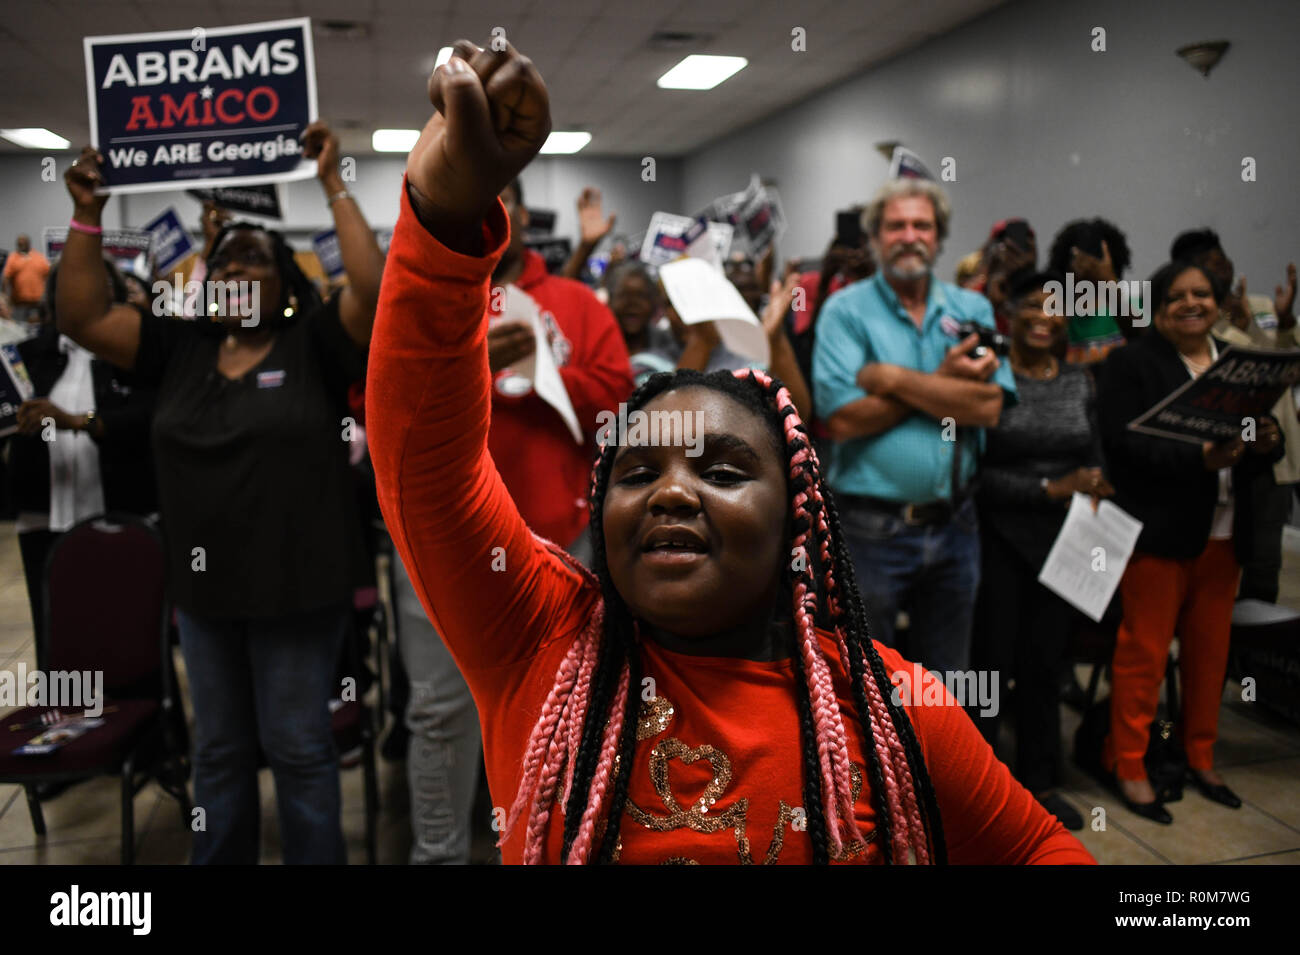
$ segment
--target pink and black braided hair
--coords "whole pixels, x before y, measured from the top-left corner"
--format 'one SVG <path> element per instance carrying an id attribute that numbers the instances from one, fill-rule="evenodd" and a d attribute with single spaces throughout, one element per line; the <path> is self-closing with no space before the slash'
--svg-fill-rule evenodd
<path id="1" fill-rule="evenodd" d="M 758 370 L 703 373 L 681 370 L 652 376 L 628 399 L 628 411 L 637 410 L 667 390 L 698 386 L 723 393 L 765 420 L 785 455 L 791 499 L 792 560 L 785 582 L 789 595 L 803 764 L 804 806 L 816 864 L 826 864 L 860 836 L 854 818 L 847 738 L 831 675 L 847 667 L 866 748 L 878 843 L 886 862 L 943 863 L 947 858 L 936 797 L 909 718 L 893 700 L 893 687 L 868 634 L 865 615 L 832 498 L 822 483 L 818 458 L 786 388 Z M 565 802 L 563 858 L 568 863 L 612 862 L 632 768 L 639 703 L 640 670 L 635 618 L 610 579 L 604 547 L 603 506 L 617 445 L 602 446 L 593 470 L 589 503 L 595 574 L 590 580 L 601 589 L 603 601 L 564 659 L 525 750 L 519 791 L 508 815 L 502 842 L 525 814 L 524 863 L 542 862 L 545 836 L 557 793 Z M 814 626 L 835 633 L 839 660 L 823 653 Z"/>

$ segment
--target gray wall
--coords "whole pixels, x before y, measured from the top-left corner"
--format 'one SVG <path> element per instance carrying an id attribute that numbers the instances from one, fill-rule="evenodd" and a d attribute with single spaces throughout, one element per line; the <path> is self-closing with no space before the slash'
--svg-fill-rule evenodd
<path id="1" fill-rule="evenodd" d="M 1041 262 L 1057 229 L 1070 219 L 1101 214 L 1127 233 L 1135 264 L 1128 276 L 1144 278 L 1164 260 L 1176 232 L 1203 224 L 1216 228 L 1253 292 L 1272 294 L 1288 260 L 1300 259 L 1300 200 L 1295 189 L 1300 139 L 1295 118 L 1300 66 L 1295 47 L 1300 8 L 1293 0 L 1181 0 L 1176 4 L 1138 0 L 1096 0 L 1087 4 L 1021 0 L 686 157 L 684 206 L 695 210 L 715 196 L 741 187 L 751 170 L 777 181 L 791 226 L 781 247 L 785 255 L 820 255 L 834 232 L 833 210 L 870 197 L 889 167 L 873 144 L 897 139 L 920 154 L 937 176 L 942 156 L 956 159 L 957 181 L 947 184 L 954 206 L 953 230 L 939 263 L 939 274 L 950 280 L 958 258 L 981 245 L 994 220 L 1025 215 L 1038 232 Z M 1233 46 L 1207 80 L 1173 53 L 1183 44 L 1227 38 Z M 1090 51 L 1092 27 L 1106 28 L 1107 52 Z M 1257 182 L 1242 183 L 1242 156 L 1257 160 Z"/>
<path id="2" fill-rule="evenodd" d="M 682 161 L 660 161 L 655 182 L 642 182 L 640 159 L 583 158 L 575 157 L 539 157 L 522 174 L 527 205 L 557 211 L 556 234 L 577 238 L 576 198 L 585 185 L 601 188 L 607 212 L 617 213 L 616 234 L 643 231 L 654 211 L 679 209 L 682 197 Z M 0 156 L 0 248 L 12 248 L 14 236 L 26 231 L 39 249 L 43 227 L 65 225 L 71 214 L 71 203 L 61 177 L 75 156 L 71 153 L 56 154 L 57 182 L 42 182 L 42 156 L 34 150 L 31 155 Z M 396 222 L 405 158 L 359 157 L 355 182 L 348 184 L 374 228 L 390 227 Z M 139 227 L 172 205 L 197 236 L 200 203 L 181 191 L 133 194 L 111 198 L 105 208 L 106 227 Z M 281 193 L 286 219 L 278 225 L 298 247 L 309 248 L 309 233 L 330 227 L 329 213 L 319 183 L 314 179 L 286 184 Z"/>

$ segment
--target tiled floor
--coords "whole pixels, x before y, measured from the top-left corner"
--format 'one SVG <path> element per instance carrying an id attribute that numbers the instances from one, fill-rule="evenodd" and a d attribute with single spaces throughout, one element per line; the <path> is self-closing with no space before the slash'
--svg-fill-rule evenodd
<path id="1" fill-rule="evenodd" d="M 1100 862 L 1111 864 L 1300 864 L 1300 731 L 1241 700 L 1240 688 L 1231 682 L 1226 690 L 1216 754 L 1217 767 L 1246 804 L 1236 812 L 1206 800 L 1193 790 L 1169 807 L 1176 823 L 1168 828 L 1135 816 L 1067 761 L 1065 795 L 1091 824 L 1078 836 Z M 105 778 L 75 786 L 42 806 L 47 824 L 47 837 L 36 839 L 21 789 L 15 786 L 0 786 L 0 863 L 116 864 L 120 856 L 120 790 L 117 780 Z M 12 669 L 22 662 L 35 667 L 33 638 L 20 560 L 12 524 L 0 523 L 0 669 Z M 188 860 L 189 836 L 174 800 L 152 783 L 135 797 L 137 861 L 152 864 L 178 864 Z M 405 863 L 410 849 L 409 801 L 403 764 L 380 761 L 379 862 Z M 364 862 L 364 824 L 362 774 L 359 768 L 343 771 L 344 827 L 350 863 Z M 281 861 L 271 776 L 268 769 L 261 776 L 264 863 Z M 1300 535 L 1288 540 L 1281 603 L 1300 608 L 1300 545 Z M 1070 741 L 1080 717 L 1067 706 L 1063 711 L 1063 738 Z"/>

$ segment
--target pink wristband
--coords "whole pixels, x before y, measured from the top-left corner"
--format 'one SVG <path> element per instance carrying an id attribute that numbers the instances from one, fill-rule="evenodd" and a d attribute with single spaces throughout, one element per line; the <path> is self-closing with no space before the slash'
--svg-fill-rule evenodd
<path id="1" fill-rule="evenodd" d="M 80 223 L 75 219 L 70 219 L 69 226 L 74 230 L 88 234 L 95 235 L 101 235 L 103 231 L 102 227 L 95 226 L 91 226 Z"/>

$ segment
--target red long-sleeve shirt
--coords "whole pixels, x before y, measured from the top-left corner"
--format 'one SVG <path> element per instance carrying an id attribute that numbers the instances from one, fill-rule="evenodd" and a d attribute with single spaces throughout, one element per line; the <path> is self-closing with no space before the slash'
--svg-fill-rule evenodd
<path id="1" fill-rule="evenodd" d="M 633 390 L 628 352 L 615 318 L 587 287 L 576 281 L 549 275 L 541 255 L 526 249 L 523 271 L 515 284 L 538 303 L 558 369 L 584 435 L 584 444 L 577 443 L 557 412 L 533 391 L 517 397 L 494 388 L 489 450 L 506 485 L 526 522 L 537 533 L 563 547 L 571 545 L 588 522 L 587 494 L 599 411 L 616 408 Z"/>
<path id="2" fill-rule="evenodd" d="M 509 233 L 503 206 L 495 208 L 485 227 L 487 255 L 470 258 L 447 249 L 420 226 L 403 191 L 401 215 L 393 236 L 371 348 L 367 398 L 371 445 L 382 512 L 412 582 L 465 676 L 479 708 L 490 788 L 495 806 L 507 810 L 515 798 L 524 749 L 564 654 L 601 599 L 598 592 L 545 548 L 523 522 L 487 451 L 491 390 L 485 342 L 489 277 Z M 699 657 L 670 652 L 647 640 L 642 651 L 643 674 L 653 679 L 656 702 L 645 704 L 621 830 L 620 862 L 811 862 L 812 844 L 793 811 L 802 806 L 802 773 L 793 662 Z M 933 781 L 951 861 L 959 863 L 1090 863 L 1093 858 L 1011 776 L 958 706 L 912 705 L 906 706 Z M 868 845 L 851 853 L 848 862 L 878 861 L 866 758 L 846 675 L 835 679 L 857 781 L 863 780 L 855 814 Z M 560 859 L 562 806 L 550 818 L 545 858 Z M 525 825 L 521 821 L 502 848 L 505 862 L 521 861 Z M 913 669 L 894 652 L 876 645 L 890 673 Z M 823 634 L 823 649 L 832 660 L 839 659 L 834 640 Z"/>

